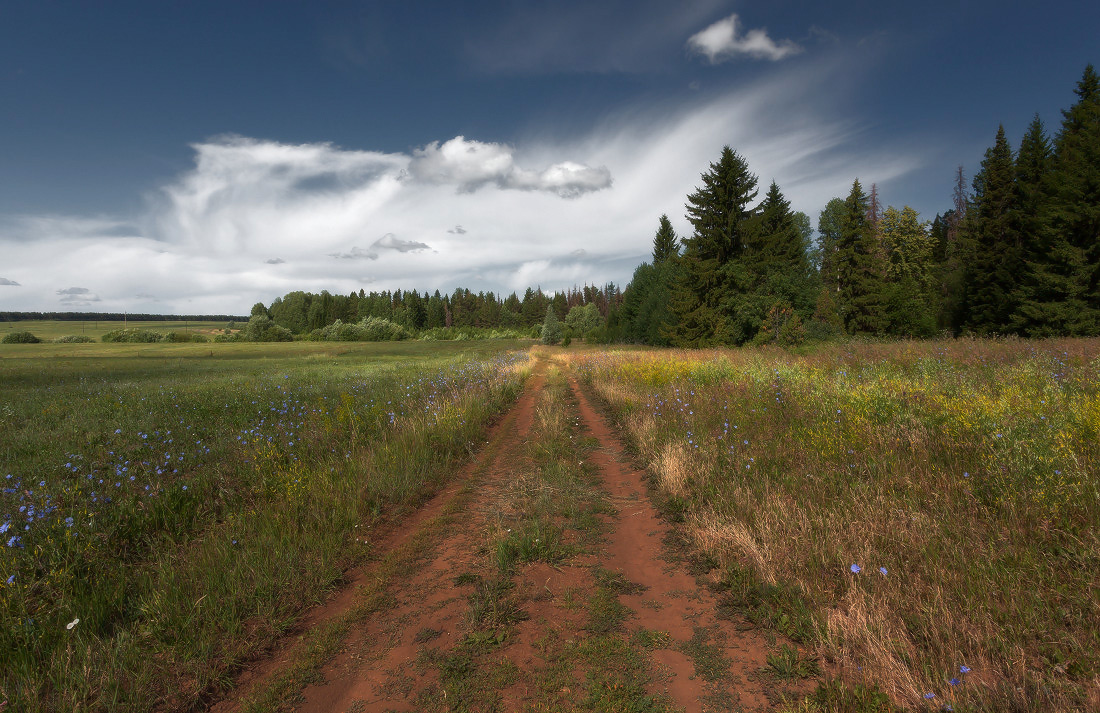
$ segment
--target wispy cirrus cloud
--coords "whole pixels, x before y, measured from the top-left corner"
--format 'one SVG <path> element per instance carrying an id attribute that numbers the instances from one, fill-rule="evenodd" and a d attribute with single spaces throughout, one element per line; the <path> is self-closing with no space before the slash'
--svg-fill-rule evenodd
<path id="1" fill-rule="evenodd" d="M 689 51 L 705 56 L 712 65 L 739 56 L 777 61 L 802 52 L 802 47 L 790 40 L 773 40 L 763 28 L 753 29 L 741 34 L 739 28 L 740 20 L 736 13 L 714 23 L 690 37 L 687 43 Z"/>

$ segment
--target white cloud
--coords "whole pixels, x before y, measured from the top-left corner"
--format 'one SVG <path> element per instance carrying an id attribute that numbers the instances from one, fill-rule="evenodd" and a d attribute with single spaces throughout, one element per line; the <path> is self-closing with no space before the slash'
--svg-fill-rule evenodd
<path id="1" fill-rule="evenodd" d="M 20 283 L 9 279 L 0 277 L 0 286 L 21 286 Z"/>
<path id="2" fill-rule="evenodd" d="M 101 302 L 100 298 L 87 288 L 81 287 L 69 287 L 71 288 L 60 289 L 55 292 L 62 298 L 59 301 L 63 304 L 73 306 L 85 306 L 95 302 Z"/>
<path id="3" fill-rule="evenodd" d="M 328 256 L 338 259 L 347 260 L 361 259 L 378 260 L 378 254 L 370 250 L 365 250 L 355 245 L 349 252 L 328 253 Z"/>
<path id="4" fill-rule="evenodd" d="M 540 285 L 547 290 L 614 281 L 625 286 L 635 266 L 649 255 L 658 216 L 667 212 L 680 236 L 690 231 L 683 217 L 685 198 L 726 143 L 743 154 L 764 188 L 774 178 L 794 207 L 815 216 L 830 198 L 845 195 L 857 175 L 866 186 L 875 181 L 888 201 L 891 180 L 919 166 L 921 154 L 896 143 L 876 147 L 856 125 L 830 117 L 827 66 L 769 77 L 758 86 L 715 96 L 699 93 L 694 103 L 629 108 L 570 141 L 524 141 L 515 147 L 457 139 L 428 145 L 416 155 L 343 149 L 327 144 L 291 145 L 236 136 L 195 144 L 196 165 L 157 192 L 140 220 L 101 218 L 24 218 L 0 224 L 0 247 L 7 274 L 25 285 L 4 295 L 6 309 L 49 310 L 57 303 L 56 289 L 30 282 L 28 275 L 48 275 L 54 285 L 85 285 L 90 292 L 59 297 L 98 299 L 97 308 L 111 311 L 246 314 L 254 302 L 268 302 L 292 290 L 347 292 L 369 289 L 453 290 L 456 286 L 506 293 Z M 615 184 L 589 191 L 603 179 L 588 174 L 590 166 L 607 166 Z M 410 166 L 422 156 L 432 160 L 421 166 L 438 181 L 415 175 Z M 587 191 L 580 200 L 562 200 L 571 188 Z M 446 144 L 462 149 L 455 160 L 444 156 Z M 524 180 L 538 189 L 516 190 Z M 455 189 L 477 183 L 479 190 Z"/>
<path id="5" fill-rule="evenodd" d="M 764 59 L 776 61 L 801 52 L 802 48 L 791 40 L 782 40 L 777 42 L 769 37 L 765 29 L 756 29 L 750 30 L 742 36 L 738 35 L 739 18 L 736 13 L 714 23 L 689 38 L 687 45 L 689 50 L 706 56 L 712 65 L 739 55 L 746 55 L 755 59 Z"/>
<path id="6" fill-rule="evenodd" d="M 399 239 L 393 233 L 388 233 L 381 238 L 377 240 L 372 244 L 371 248 L 394 250 L 401 253 L 419 252 L 431 249 L 429 245 L 416 241 Z"/>
<path id="7" fill-rule="evenodd" d="M 443 143 L 433 142 L 415 151 L 408 172 L 418 180 L 430 183 L 455 185 L 460 192 L 472 192 L 491 184 L 503 189 L 512 189 L 550 192 L 566 198 L 574 198 L 588 192 L 600 190 L 611 186 L 611 174 L 606 167 L 593 168 L 571 161 L 555 164 L 541 171 L 522 169 L 515 165 L 513 149 L 502 144 L 481 142 L 458 136 Z"/>

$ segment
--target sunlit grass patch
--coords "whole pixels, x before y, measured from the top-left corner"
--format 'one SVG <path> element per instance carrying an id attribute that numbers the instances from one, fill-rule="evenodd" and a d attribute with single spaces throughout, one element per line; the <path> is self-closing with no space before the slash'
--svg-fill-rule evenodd
<path id="1" fill-rule="evenodd" d="M 1003 708 L 1042 702 L 1046 709 L 1074 710 L 1090 704 L 1100 669 L 1100 607 L 1094 595 L 1100 548 L 1095 522 L 1100 522 L 1100 340 L 1060 340 L 1047 342 L 958 340 L 953 342 L 832 345 L 798 355 L 772 349 L 697 351 L 618 350 L 574 355 L 572 365 L 618 416 L 657 484 L 657 499 L 691 542 L 723 568 L 729 609 L 811 645 L 849 677 L 829 690 L 834 698 L 880 689 L 901 707 L 921 707 L 932 701 Z M 878 705 L 870 692 L 865 705 Z"/>

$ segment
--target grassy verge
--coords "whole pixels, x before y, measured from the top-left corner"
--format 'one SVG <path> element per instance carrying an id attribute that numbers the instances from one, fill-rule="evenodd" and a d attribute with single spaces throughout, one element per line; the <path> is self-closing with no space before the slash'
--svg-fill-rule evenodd
<path id="1" fill-rule="evenodd" d="M 289 627 L 303 607 L 323 599 L 351 564 L 369 555 L 369 540 L 356 527 L 378 517 L 398 517 L 437 489 L 486 426 L 519 392 L 525 359 L 500 352 L 456 357 L 454 348 L 404 350 L 400 366 L 391 361 L 392 346 L 265 350 L 262 360 L 249 350 L 219 351 L 219 358 L 206 357 L 200 345 L 104 346 L 75 358 L 5 358 L 0 364 L 0 529 L 0 700 L 17 710 L 188 709 L 201 695 L 227 687 L 236 668 Z"/>
<path id="2" fill-rule="evenodd" d="M 598 396 L 613 410 L 657 484 L 666 512 L 679 520 L 697 548 L 722 568 L 726 606 L 817 649 L 829 680 L 800 710 L 911 708 L 970 710 L 1082 710 L 1100 705 L 1100 612 L 1095 573 L 1100 567 L 1100 476 L 1100 340 L 1041 341 L 959 341 L 828 347 L 802 356 L 773 350 L 690 352 L 599 352 L 576 356 L 572 362 Z M 794 675 L 812 664 L 779 652 L 769 665 L 775 675 Z"/>

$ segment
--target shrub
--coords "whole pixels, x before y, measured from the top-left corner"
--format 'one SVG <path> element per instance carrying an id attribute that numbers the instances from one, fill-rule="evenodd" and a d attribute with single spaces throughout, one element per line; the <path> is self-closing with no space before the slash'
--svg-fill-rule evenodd
<path id="1" fill-rule="evenodd" d="M 288 342 L 293 341 L 293 335 L 289 330 L 274 323 L 268 316 L 258 315 L 251 318 L 248 323 L 237 335 L 233 341 L 268 342 Z"/>
<path id="2" fill-rule="evenodd" d="M 4 336 L 0 343 L 7 344 L 23 344 L 40 343 L 41 339 L 37 337 L 28 331 L 22 331 L 18 332 L 13 332 Z"/>
<path id="3" fill-rule="evenodd" d="M 56 343 L 91 343 L 95 341 L 92 337 L 85 335 L 66 335 L 57 338 L 53 341 Z"/>
<path id="4" fill-rule="evenodd" d="M 105 343 L 156 343 L 164 340 L 165 335 L 160 333 L 138 328 L 111 330 L 101 337 L 101 341 Z"/>
<path id="5" fill-rule="evenodd" d="M 196 332 L 186 331 L 172 331 L 165 334 L 165 341 L 176 343 L 204 343 L 210 340 L 204 335 Z"/>

